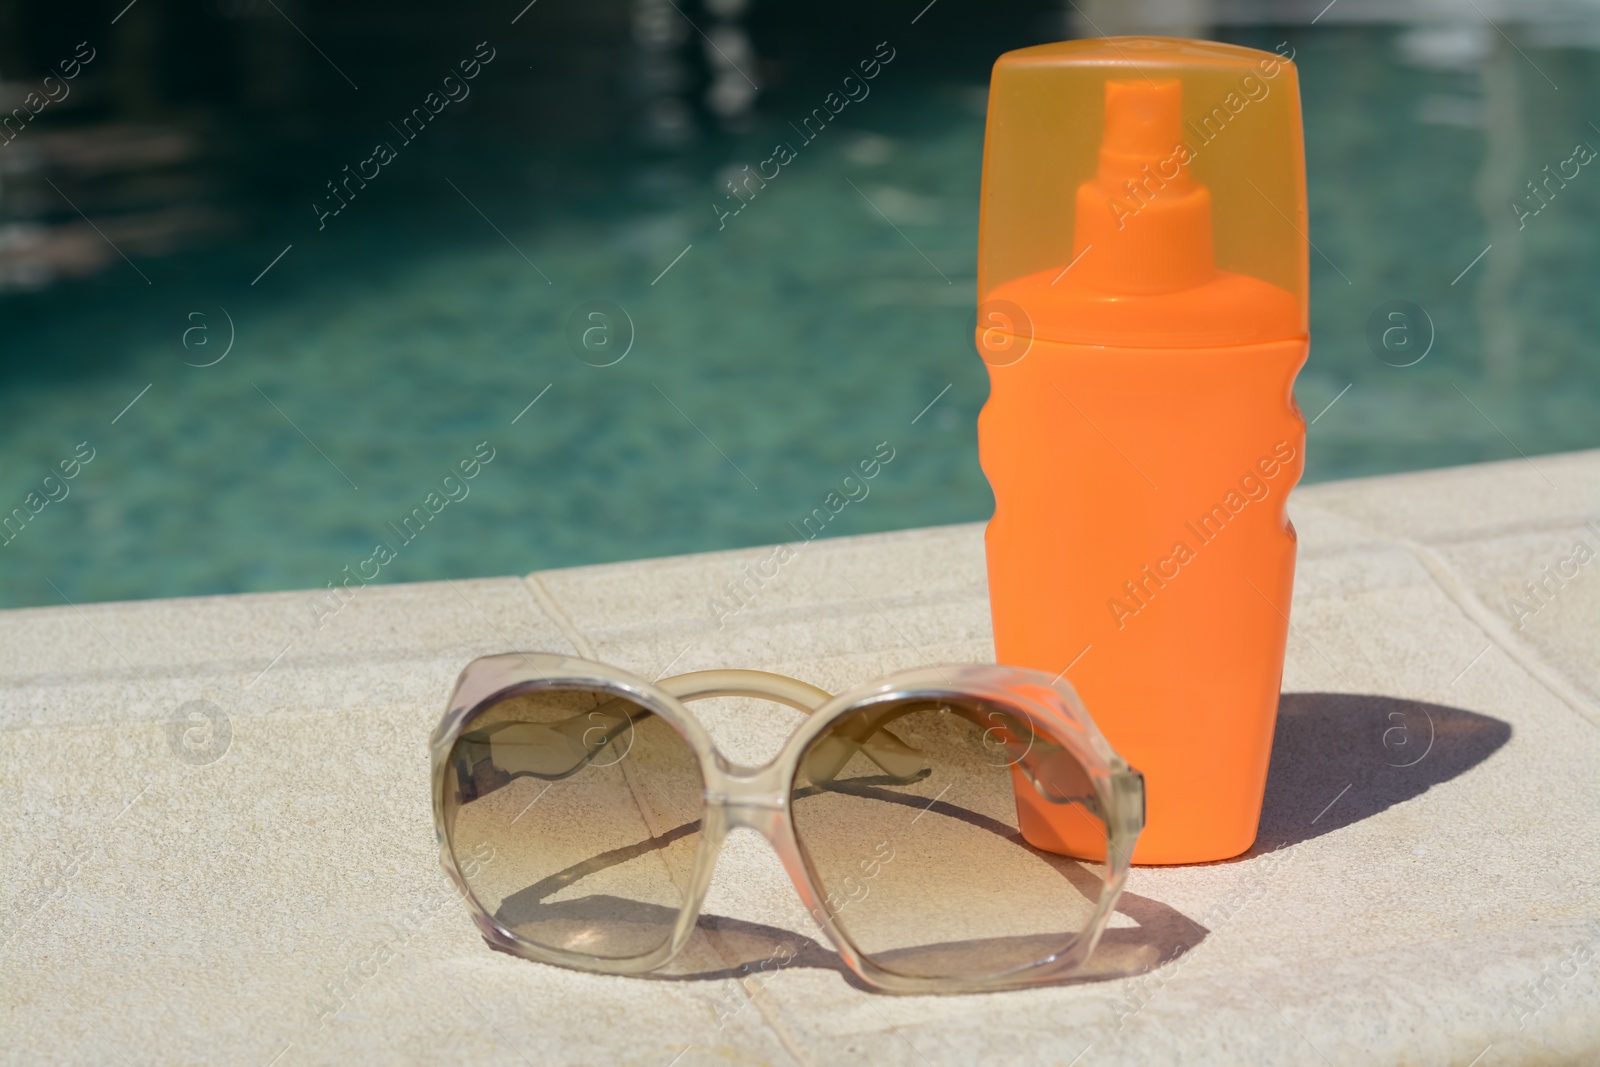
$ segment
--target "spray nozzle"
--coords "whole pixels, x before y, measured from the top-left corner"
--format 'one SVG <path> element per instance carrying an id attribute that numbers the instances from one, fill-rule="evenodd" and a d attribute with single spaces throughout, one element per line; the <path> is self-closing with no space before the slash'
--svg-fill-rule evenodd
<path id="1" fill-rule="evenodd" d="M 1082 280 L 1091 287 L 1113 293 L 1157 293 L 1202 285 L 1214 275 L 1209 191 L 1188 173 L 1195 152 L 1184 143 L 1181 117 L 1182 83 L 1175 79 L 1108 80 L 1105 84 L 1105 121 L 1096 177 L 1078 188 L 1074 251 L 1084 254 Z"/>

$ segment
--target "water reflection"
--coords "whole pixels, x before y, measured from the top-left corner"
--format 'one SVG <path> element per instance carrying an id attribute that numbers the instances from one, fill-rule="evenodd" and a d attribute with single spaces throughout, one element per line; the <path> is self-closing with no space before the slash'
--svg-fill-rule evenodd
<path id="1" fill-rule="evenodd" d="M 1600 144 L 1582 109 L 1600 88 L 1600 16 L 1543 4 L 1452 9 L 1351 0 L 1296 5 L 1032 0 L 997 11 L 939 4 L 902 13 L 836 0 L 800 7 L 761 0 L 608 0 L 439 17 L 423 6 L 317 6 L 285 0 L 142 0 L 90 10 L 0 4 L 0 292 L 8 327 L 0 374 L 12 415 L 0 429 L 0 494 L 23 501 L 33 476 L 128 407 L 92 476 L 0 559 L 0 605 L 87 600 L 318 587 L 347 560 L 363 558 L 448 459 L 492 439 L 503 484 L 451 512 L 452 532 L 419 540 L 386 578 L 432 580 L 776 542 L 863 446 L 904 432 L 910 461 L 839 534 L 987 519 L 993 503 L 977 460 L 974 427 L 988 384 L 971 342 L 978 186 L 987 69 L 1002 50 L 1088 31 L 1198 33 L 1262 49 L 1294 48 L 1303 78 L 1312 238 L 1354 284 L 1312 257 L 1312 355 L 1295 388 L 1314 425 L 1308 481 L 1600 445 L 1600 309 L 1590 293 L 1600 260 L 1587 226 L 1600 206 L 1600 181 L 1566 167 L 1577 141 Z M 484 40 L 500 58 L 342 214 L 321 231 L 311 206 L 449 71 Z M 638 340 L 621 363 L 576 359 L 564 337 L 572 312 L 599 300 L 623 310 Z M 1399 302 L 1422 309 L 1438 343 L 1420 363 L 1375 355 L 1364 334 L 1374 310 Z M 239 339 L 226 361 L 184 345 L 198 312 L 221 330 L 227 309 Z M 267 395 L 362 489 L 356 493 L 261 395 Z M 833 93 L 850 100 L 817 136 L 815 111 Z M 754 494 L 707 438 L 762 488 Z"/>

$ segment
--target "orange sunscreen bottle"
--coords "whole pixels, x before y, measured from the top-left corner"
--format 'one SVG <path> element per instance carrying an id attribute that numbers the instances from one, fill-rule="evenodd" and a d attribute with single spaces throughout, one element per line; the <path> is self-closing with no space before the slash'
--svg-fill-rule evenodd
<path id="1" fill-rule="evenodd" d="M 994 66 L 989 102 L 980 219 L 978 349 L 989 368 L 992 390 L 979 421 L 980 458 L 997 500 L 987 532 L 987 559 L 997 658 L 1002 663 L 1066 674 L 1112 745 L 1147 777 L 1147 823 L 1131 859 L 1146 864 L 1194 863 L 1229 858 L 1248 850 L 1257 833 L 1285 655 L 1296 544 L 1285 501 L 1302 472 L 1305 426 L 1291 389 L 1308 352 L 1306 199 L 1297 71 L 1283 56 L 1221 43 L 1128 36 L 1059 43 L 1005 53 Z M 1103 834 L 1075 808 L 1047 805 L 1019 778 L 1019 823 L 1026 840 L 1043 849 L 1090 858 L 1104 854 Z"/>

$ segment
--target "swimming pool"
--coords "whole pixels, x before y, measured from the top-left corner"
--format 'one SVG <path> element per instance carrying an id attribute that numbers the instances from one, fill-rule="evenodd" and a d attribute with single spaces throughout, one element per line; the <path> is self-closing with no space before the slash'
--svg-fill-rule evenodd
<path id="1" fill-rule="evenodd" d="M 957 10 L 879 25 L 863 14 L 829 32 L 779 33 L 757 4 L 747 19 L 752 89 L 721 112 L 699 102 L 701 89 L 735 80 L 690 32 L 662 32 L 700 80 L 675 84 L 635 22 L 589 28 L 584 41 L 645 73 L 605 100 L 552 98 L 519 38 L 542 8 L 505 27 L 453 29 L 374 103 L 338 79 L 377 77 L 349 33 L 307 26 L 341 71 L 318 70 L 290 116 L 315 134 L 270 136 L 208 162 L 218 235 L 171 254 L 111 258 L 90 276 L 5 292 L 0 508 L 45 502 L 0 550 L 0 607 L 323 586 L 357 572 L 376 582 L 456 578 L 783 541 L 865 460 L 880 457 L 880 473 L 829 522 L 824 537 L 986 518 L 993 504 L 977 461 L 975 424 L 988 384 L 971 342 L 984 69 L 998 51 L 1062 35 L 1033 10 L 1009 9 L 1001 28 L 968 33 Z M 1598 166 L 1574 155 L 1580 142 L 1600 147 L 1595 27 L 1494 26 L 1482 21 L 1217 27 L 1213 36 L 1269 49 L 1286 42 L 1302 68 L 1311 205 L 1312 353 L 1296 392 L 1309 420 L 1308 481 L 1600 446 Z M 473 98 L 391 131 L 483 41 L 496 53 L 470 82 Z M 821 130 L 791 127 L 865 60 L 879 66 L 868 87 Z M 791 156 L 764 185 L 744 180 L 786 140 Z M 521 130 L 516 117 L 533 99 L 566 112 Z M 8 172 L 0 206 L 13 211 L 33 178 Z M 101 179 L 102 209 L 140 176 Z M 57 201 L 34 217 L 76 222 L 75 212 Z M 392 161 L 372 163 L 374 139 L 391 142 Z M 604 137 L 583 132 L 589 116 L 604 116 Z M 96 223 L 109 217 L 74 197 Z"/>

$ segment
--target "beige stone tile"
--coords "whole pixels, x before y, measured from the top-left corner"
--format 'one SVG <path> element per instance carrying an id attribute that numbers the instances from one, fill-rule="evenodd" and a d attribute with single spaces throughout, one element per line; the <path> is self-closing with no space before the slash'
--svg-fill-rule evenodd
<path id="1" fill-rule="evenodd" d="M 1470 539 L 1493 533 L 1539 529 L 1551 524 L 1575 524 L 1594 517 L 1600 494 L 1600 453 L 1587 451 L 1320 484 L 1296 488 L 1293 498 L 1297 503 L 1341 516 L 1379 535 L 1433 542 Z"/>
<path id="2" fill-rule="evenodd" d="M 285 672 L 282 684 L 231 716 L 228 748 L 211 762 L 194 763 L 175 752 L 155 702 L 127 716 L 14 724 L 0 734 L 0 822 L 14 831 L 0 836 L 4 885 L 0 897 L 0 969 L 7 975 L 0 1016 L 8 1058 L 21 1062 L 267 1062 L 288 1047 L 282 1063 L 485 1061 L 666 1063 L 691 1043 L 765 1062 L 785 1062 L 786 1054 L 757 1010 L 735 1011 L 746 1000 L 731 977 L 685 984 L 579 975 L 488 951 L 439 869 L 429 797 L 426 740 L 461 662 L 454 651 L 400 664 L 365 660 Z M 703 972 L 727 967 L 703 942 L 690 947 Z M 58 700 L 95 699 L 96 682 L 73 692 L 51 687 Z"/>
<path id="3" fill-rule="evenodd" d="M 830 690 L 856 685 L 886 671 L 932 662 L 993 660 L 980 525 L 971 524 L 870 536 L 821 540 L 801 545 L 789 561 L 760 568 L 775 550 L 763 548 L 598 567 L 541 572 L 529 579 L 545 589 L 601 658 L 654 677 L 670 664 L 673 673 L 716 667 L 785 670 Z M 745 580 L 744 599 L 735 600 L 727 586 Z M 722 615 L 710 602 L 720 596 Z"/>
<path id="4" fill-rule="evenodd" d="M 503 578 L 366 587 L 336 613 L 320 616 L 311 608 L 318 595 L 311 591 L 34 608 L 0 612 L 0 682 L 50 683 L 94 677 L 135 677 L 150 683 L 167 676 L 259 676 L 266 680 L 289 666 L 330 662 L 351 657 L 403 660 L 418 653 L 459 652 L 464 658 L 515 647 L 571 651 L 560 630 L 544 616 L 519 579 Z"/>
<path id="5" fill-rule="evenodd" d="M 304 593 L 0 612 L 0 1034 L 16 1062 L 373 1063 L 456 1061 L 550 1064 L 871 1063 L 1165 1064 L 1450 1062 L 1494 1065 L 1595 1062 L 1600 1048 L 1593 1012 L 1600 958 L 1600 735 L 1591 700 L 1599 625 L 1585 570 L 1517 631 L 1503 603 L 1575 534 L 1600 482 L 1600 453 L 1534 459 L 1560 488 L 1554 496 L 1523 462 L 1315 487 L 1296 492 L 1292 509 L 1302 545 L 1275 758 L 1260 848 L 1238 862 L 1134 872 L 1110 944 L 1130 960 L 1143 944 L 1161 965 L 1144 975 L 979 998 L 869 996 L 845 980 L 765 842 L 745 833 L 729 842 L 692 949 L 663 979 L 604 978 L 530 963 L 486 950 L 439 872 L 427 794 L 427 739 L 457 672 L 474 656 L 518 647 L 581 651 L 646 675 L 732 665 L 782 671 L 837 690 L 905 665 L 991 657 L 980 524 L 812 543 L 760 582 L 744 577 L 769 548 L 552 572 L 518 578 L 368 589 L 318 631 Z M 747 762 L 770 756 L 799 715 L 741 700 L 697 705 L 722 746 Z M 173 729 L 173 712 L 203 698 L 227 715 L 227 743 Z M 788 938 L 802 949 L 794 964 L 757 983 L 731 977 Z M 749 603 L 719 621 L 708 601 L 744 579 Z"/>
<path id="6" fill-rule="evenodd" d="M 1552 524 L 1546 529 L 1437 546 L 1435 551 L 1484 607 L 1504 623 L 1508 639 L 1526 645 L 1531 654 L 1552 665 L 1577 686 L 1592 706 L 1600 708 L 1600 575 L 1600 513 L 1587 524 Z"/>

